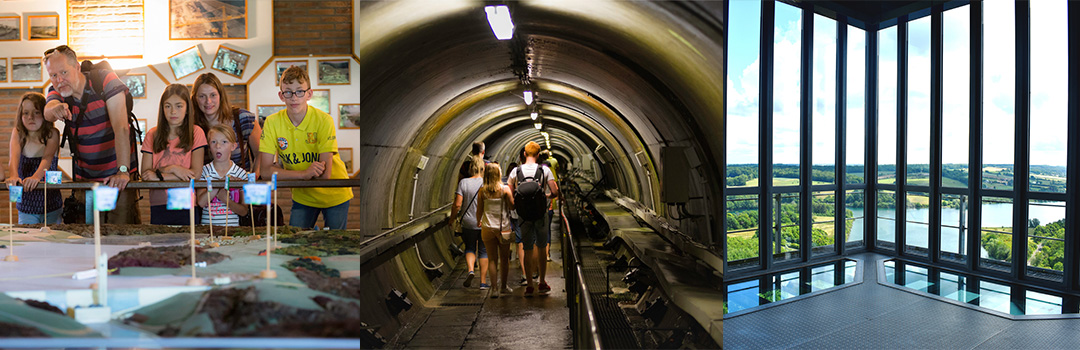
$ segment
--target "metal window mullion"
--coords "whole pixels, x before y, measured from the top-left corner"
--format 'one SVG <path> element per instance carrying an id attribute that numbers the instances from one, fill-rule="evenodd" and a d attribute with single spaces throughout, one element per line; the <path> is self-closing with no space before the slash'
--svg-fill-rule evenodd
<path id="1" fill-rule="evenodd" d="M 1024 279 L 1026 275 L 1026 259 L 1021 257 L 1027 257 L 1027 231 L 1028 199 L 1030 132 L 1030 33 L 1029 2 L 1025 0 L 1015 2 L 1015 41 L 1016 66 L 1015 71 L 1015 113 L 1014 174 L 1014 183 L 1013 189 L 1015 202 L 1013 213 L 1013 266 L 1012 277 L 1016 280 Z"/>
<path id="2" fill-rule="evenodd" d="M 726 146 L 724 151 L 719 153 L 720 172 L 724 175 L 719 178 L 724 182 L 720 187 L 720 197 L 725 205 L 720 210 L 722 215 L 718 215 L 718 224 L 724 233 L 722 239 L 719 240 L 722 268 L 723 273 L 728 273 L 728 235 L 726 223 L 727 213 L 727 167 Z M 727 100 L 728 93 L 727 89 L 728 73 L 728 54 L 724 54 L 722 59 L 724 68 L 722 74 L 722 79 L 723 83 L 721 88 L 722 96 L 722 109 L 721 128 L 723 144 L 727 145 L 728 135 L 728 125 Z M 723 18 L 724 23 L 730 23 L 730 2 L 725 0 L 722 4 Z M 724 40 L 723 48 L 725 53 L 730 52 L 730 36 Z M 725 29 L 725 34 L 729 34 L 729 29 Z"/>
<path id="3" fill-rule="evenodd" d="M 879 27 L 872 30 L 867 30 L 866 38 L 865 63 L 865 78 L 864 87 L 865 91 L 864 102 L 864 183 L 864 238 L 865 246 L 868 251 L 877 251 L 877 207 L 876 203 L 877 195 L 877 146 L 878 104 L 877 98 L 878 68 L 878 37 Z"/>
<path id="4" fill-rule="evenodd" d="M 812 237 L 812 206 L 813 202 L 812 191 L 812 176 L 813 122 L 813 98 L 812 94 L 813 82 L 813 44 L 814 34 L 813 23 L 815 18 L 812 6 L 807 6 L 802 9 L 802 18 L 800 68 L 800 100 L 800 139 L 803 146 L 800 150 L 800 167 L 799 206 L 800 218 L 799 223 L 800 257 L 802 262 L 808 262 L 811 256 L 813 246 Z"/>
<path id="5" fill-rule="evenodd" d="M 929 195 L 930 204 L 928 220 L 927 240 L 929 260 L 935 263 L 939 261 L 941 236 L 941 203 L 942 195 L 940 190 L 942 186 L 943 148 L 943 9 L 941 4 L 933 6 L 931 16 L 931 77 L 930 144 Z"/>
<path id="6" fill-rule="evenodd" d="M 896 209 L 895 213 L 896 219 L 896 230 L 894 235 L 896 242 L 895 255 L 900 256 L 906 256 L 906 199 L 907 135 L 907 119 L 908 61 L 907 53 L 908 30 L 908 19 L 905 14 L 898 19 L 897 32 L 897 97 L 896 104 L 897 108 L 896 123 Z"/>
<path id="7" fill-rule="evenodd" d="M 773 124 L 772 120 L 773 92 L 773 46 L 775 11 L 775 3 L 771 1 L 762 1 L 761 6 L 761 32 L 759 44 L 760 60 L 759 69 L 760 73 L 759 88 L 759 194 L 759 259 L 762 269 L 767 270 L 771 268 L 773 263 L 772 246 L 774 234 L 771 230 L 772 184 L 772 148 L 773 139 L 772 134 Z"/>
<path id="8" fill-rule="evenodd" d="M 975 1 L 970 4 L 969 21 L 970 25 L 969 32 L 969 122 L 969 181 L 968 188 L 970 200 L 969 218 L 969 227 L 967 241 L 968 270 L 974 271 L 978 268 L 981 257 L 980 253 L 982 198 L 981 170 L 982 166 L 982 123 L 983 87 L 982 83 L 983 59 L 983 16 L 982 9 L 984 4 L 980 1 Z"/>
<path id="9" fill-rule="evenodd" d="M 1077 231 L 1080 227 L 1076 219 L 1080 214 L 1077 207 L 1080 203 L 1080 182 L 1080 133 L 1080 69 L 1069 68 L 1068 73 L 1068 117 L 1067 180 L 1066 217 L 1071 219 L 1066 220 L 1066 233 L 1065 256 L 1063 269 L 1065 286 L 1073 291 L 1080 291 L 1080 249 L 1080 240 Z M 1074 35 L 1068 35 L 1068 56 L 1073 59 L 1080 59 L 1080 36 Z M 1068 28 L 1080 27 L 1080 6 L 1074 5 L 1068 7 Z M 1076 311 L 1077 305 L 1073 301 L 1069 308 Z"/>
<path id="10" fill-rule="evenodd" d="M 836 186 L 834 197 L 834 212 L 835 216 L 834 231 L 834 245 L 836 255 L 844 255 L 846 251 L 847 230 L 846 225 L 846 132 L 847 128 L 846 123 L 846 75 L 847 64 L 846 60 L 847 42 L 847 18 L 839 15 L 837 20 L 836 81 L 836 98 L 835 147 L 836 152 L 835 157 L 834 179 Z"/>

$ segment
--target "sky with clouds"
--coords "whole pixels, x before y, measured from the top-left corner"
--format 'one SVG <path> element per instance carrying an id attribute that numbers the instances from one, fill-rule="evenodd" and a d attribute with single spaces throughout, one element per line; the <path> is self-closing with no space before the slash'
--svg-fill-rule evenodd
<path id="1" fill-rule="evenodd" d="M 1031 164 L 1065 166 L 1066 159 L 1067 81 L 1066 0 L 1031 1 Z M 1015 80 L 1015 4 L 1008 0 L 991 0 L 984 3 L 984 22 L 993 24 L 984 27 L 984 50 L 983 157 L 986 164 L 1013 164 Z M 731 2 L 728 87 L 728 164 L 758 163 L 758 111 L 760 2 L 735 0 Z M 774 49 L 773 154 L 775 164 L 799 164 L 799 150 L 801 11 L 789 5 L 776 2 Z M 943 23 L 943 102 L 943 162 L 948 163 L 968 163 L 969 38 L 969 5 L 945 11 Z M 834 163 L 836 30 L 835 20 L 815 14 L 812 96 L 812 115 L 814 135 L 812 157 L 814 165 Z M 908 22 L 908 164 L 929 164 L 930 60 L 930 20 L 929 16 Z M 879 159 L 881 164 L 895 164 L 897 71 L 897 31 L 895 26 L 878 31 Z M 847 156 L 848 164 L 863 164 L 864 148 L 860 142 L 863 138 L 865 47 L 866 31 L 848 26 L 848 69 L 847 114 L 849 122 Z"/>

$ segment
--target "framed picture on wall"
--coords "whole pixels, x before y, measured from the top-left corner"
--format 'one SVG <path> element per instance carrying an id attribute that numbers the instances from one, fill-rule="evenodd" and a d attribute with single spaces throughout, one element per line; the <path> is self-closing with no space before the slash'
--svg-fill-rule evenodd
<path id="1" fill-rule="evenodd" d="M 276 77 L 275 78 L 275 86 L 279 86 L 281 76 L 284 71 L 291 66 L 297 66 L 307 71 L 308 61 L 304 60 L 297 61 L 279 61 L 275 62 Z M 308 73 L 310 78 L 310 72 Z"/>
<path id="2" fill-rule="evenodd" d="M 21 58 L 11 58 L 11 82 L 42 82 L 42 63 L 40 58 L 36 57 L 25 57 Z"/>
<path id="3" fill-rule="evenodd" d="M 256 114 L 259 120 L 260 126 L 263 125 L 267 117 L 277 112 L 285 109 L 287 105 L 256 105 Z"/>
<path id="4" fill-rule="evenodd" d="M 317 60 L 318 74 L 318 85 L 346 85 L 350 83 L 350 61 L 347 59 L 342 59 L 338 60 Z"/>
<path id="5" fill-rule="evenodd" d="M 339 129 L 359 129 L 359 124 L 360 104 L 339 104 Z"/>
<path id="6" fill-rule="evenodd" d="M 348 147 L 339 147 L 339 156 L 345 165 L 346 173 L 351 175 L 353 172 L 353 149 Z"/>
<path id="7" fill-rule="evenodd" d="M 212 64 L 211 68 L 241 79 L 250 55 L 221 45 L 219 47 Z"/>
<path id="8" fill-rule="evenodd" d="M 308 100 L 308 105 L 316 108 L 330 115 L 330 90 L 326 89 L 322 89 L 318 90 L 313 89 L 311 92 L 311 97 L 309 101 Z"/>
<path id="9" fill-rule="evenodd" d="M 247 0 L 169 0 L 169 40 L 204 39 L 247 39 Z"/>
<path id="10" fill-rule="evenodd" d="M 32 15 L 27 17 L 27 26 L 29 29 L 29 40 L 54 40 L 59 39 L 59 15 Z"/>
<path id="11" fill-rule="evenodd" d="M 8 58 L 0 58 L 0 83 L 4 83 L 8 81 Z"/>
<path id="12" fill-rule="evenodd" d="M 172 69 L 175 79 L 178 80 L 205 68 L 202 58 L 201 58 L 198 45 L 196 45 L 172 56 L 168 59 L 171 70 Z"/>
<path id="13" fill-rule="evenodd" d="M 21 40 L 21 17 L 8 15 L 6 16 L 0 16 L 0 41 L 17 41 Z"/>
<path id="14" fill-rule="evenodd" d="M 134 99 L 146 99 L 146 74 L 126 74 L 122 79 L 122 80 L 128 88 L 130 93 Z"/>

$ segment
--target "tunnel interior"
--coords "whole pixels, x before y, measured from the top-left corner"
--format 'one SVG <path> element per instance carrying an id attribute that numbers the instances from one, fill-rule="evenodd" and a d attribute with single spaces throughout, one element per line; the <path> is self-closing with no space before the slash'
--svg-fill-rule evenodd
<path id="1" fill-rule="evenodd" d="M 500 163 L 505 173 L 507 163 L 516 162 L 524 143 L 534 141 L 551 151 L 561 166 L 576 171 L 601 187 L 615 189 L 663 216 L 673 204 L 684 204 L 689 212 L 703 214 L 679 222 L 680 230 L 706 245 L 721 241 L 713 238 L 723 182 L 717 166 L 723 163 L 723 37 L 721 4 L 649 2 L 576 3 L 529 1 L 507 3 L 515 26 L 512 40 L 497 41 L 485 18 L 484 6 L 494 4 L 477 1 L 448 1 L 436 3 L 390 2 L 360 3 L 360 32 L 367 34 L 357 40 L 361 82 L 361 114 L 368 126 L 361 135 L 361 178 L 367 182 L 358 192 L 370 205 L 361 218 L 365 230 L 376 232 L 409 221 L 410 214 L 430 211 L 453 201 L 458 168 L 475 140 L 487 144 L 486 158 Z M 687 186 L 689 195 L 680 203 L 663 200 L 665 180 Z M 524 91 L 533 91 L 534 101 L 526 105 Z M 680 158 L 681 162 L 665 162 L 661 154 Z"/>

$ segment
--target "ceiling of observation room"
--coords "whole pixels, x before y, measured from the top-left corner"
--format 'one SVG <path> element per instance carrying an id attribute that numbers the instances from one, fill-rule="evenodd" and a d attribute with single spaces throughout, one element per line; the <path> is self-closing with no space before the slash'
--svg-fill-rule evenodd
<path id="1" fill-rule="evenodd" d="M 425 132 L 421 130 L 427 119 L 454 118 L 426 125 L 453 134 L 484 118 L 493 123 L 492 113 L 528 117 L 518 82 L 524 75 L 533 78 L 534 86 L 547 81 L 560 92 L 534 88 L 543 115 L 548 106 L 593 106 L 582 110 L 614 110 L 628 130 L 617 130 L 618 126 L 604 120 L 604 113 L 587 113 L 567 116 L 572 118 L 591 117 L 607 125 L 594 133 L 631 133 L 636 139 L 627 146 L 631 152 L 645 145 L 662 145 L 672 141 L 682 141 L 711 134 L 701 130 L 702 125 L 719 133 L 722 110 L 722 43 L 719 29 L 680 5 L 611 1 L 535 1 L 509 2 L 515 27 L 515 40 L 496 41 L 484 16 L 483 1 L 398 1 L 385 3 L 362 3 L 359 8 L 362 35 L 358 40 L 361 69 L 361 102 L 364 115 L 393 115 L 401 119 L 396 123 L 377 123 L 365 136 L 365 142 L 388 146 Z M 720 17 L 720 12 L 706 16 Z"/>

